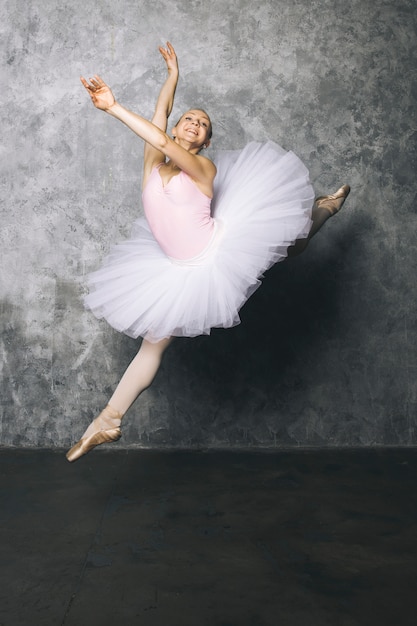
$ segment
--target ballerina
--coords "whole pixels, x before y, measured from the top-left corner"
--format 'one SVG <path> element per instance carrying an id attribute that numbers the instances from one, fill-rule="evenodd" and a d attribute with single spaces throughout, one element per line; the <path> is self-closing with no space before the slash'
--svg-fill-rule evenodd
<path id="1" fill-rule="evenodd" d="M 275 263 L 302 252 L 327 219 L 340 210 L 351 188 L 345 184 L 333 194 L 315 199 L 306 167 L 294 153 L 286 151 L 272 141 L 263 143 L 251 142 L 241 150 L 220 152 L 213 161 L 200 153 L 211 144 L 212 122 L 204 109 L 193 108 L 185 112 L 172 129 L 172 135 L 167 134 L 168 119 L 172 110 L 179 74 L 177 58 L 173 47 L 168 41 L 166 47 L 159 48 L 167 69 L 167 77 L 160 91 L 151 122 L 127 109 L 117 102 L 109 86 L 97 74 L 88 81 L 81 76 L 81 81 L 95 106 L 122 122 L 145 142 L 142 195 L 145 216 L 135 222 L 131 239 L 114 246 L 100 269 L 89 276 L 90 291 L 84 303 L 97 317 L 106 319 L 112 327 L 134 338 L 143 337 L 140 349 L 128 367 L 105 408 L 89 426 L 81 438 L 67 453 L 67 460 L 73 462 L 100 444 L 117 441 L 121 436 L 121 420 L 136 398 L 151 385 L 165 351 L 175 337 L 209 334 L 211 328 L 229 328 L 239 323 L 239 310 L 254 291 L 260 286 L 263 273 Z"/>

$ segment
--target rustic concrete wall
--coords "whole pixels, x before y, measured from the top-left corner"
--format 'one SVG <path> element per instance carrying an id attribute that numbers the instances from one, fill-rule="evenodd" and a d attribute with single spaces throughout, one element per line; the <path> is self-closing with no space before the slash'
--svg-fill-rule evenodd
<path id="1" fill-rule="evenodd" d="M 324 446 L 416 443 L 416 137 L 416 16 L 414 0 L 296 0 L 210 0 L 144 0 L 56 1 L 5 0 L 0 8 L 1 86 L 1 272 L 2 370 L 0 442 L 4 445 L 62 446 L 73 442 L 105 402 L 139 343 L 118 334 L 81 307 L 85 273 L 97 267 L 111 243 L 127 235 L 140 209 L 141 142 L 120 124 L 93 109 L 77 77 L 101 72 L 122 103 L 148 116 L 165 72 L 156 47 L 168 38 L 176 45 L 182 75 L 174 114 L 201 103 L 213 116 L 215 148 L 238 148 L 253 139 L 271 138 L 297 153 L 309 167 L 317 194 L 349 181 L 353 189 L 346 208 L 329 223 L 302 257 L 275 267 L 242 312 L 242 326 L 193 340 L 178 340 L 169 350 L 156 382 L 131 409 L 120 445 Z"/>

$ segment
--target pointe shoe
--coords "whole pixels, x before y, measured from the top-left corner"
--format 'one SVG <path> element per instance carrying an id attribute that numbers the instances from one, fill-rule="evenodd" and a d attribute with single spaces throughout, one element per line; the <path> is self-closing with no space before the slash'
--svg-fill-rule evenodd
<path id="1" fill-rule="evenodd" d="M 346 199 L 350 192 L 350 186 L 346 184 L 341 187 L 333 194 L 318 197 L 315 201 L 317 207 L 325 209 L 329 211 L 331 215 L 336 214 L 342 207 Z"/>
<path id="2" fill-rule="evenodd" d="M 121 431 L 120 427 L 113 424 L 114 420 L 120 420 L 122 415 L 108 405 L 92 423 L 89 428 L 93 425 L 96 429 L 90 436 L 84 436 L 66 453 L 66 457 L 69 462 L 74 462 L 100 444 L 114 442 L 121 438 Z"/>

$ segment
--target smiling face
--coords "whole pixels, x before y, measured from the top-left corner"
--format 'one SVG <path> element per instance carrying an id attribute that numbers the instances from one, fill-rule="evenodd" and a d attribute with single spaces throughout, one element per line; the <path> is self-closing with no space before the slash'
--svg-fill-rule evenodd
<path id="1" fill-rule="evenodd" d="M 209 145 L 212 132 L 211 129 L 211 122 L 209 117 L 203 110 L 197 109 L 192 109 L 184 114 L 177 123 L 172 132 L 175 137 L 179 140 L 183 140 L 201 147 Z"/>

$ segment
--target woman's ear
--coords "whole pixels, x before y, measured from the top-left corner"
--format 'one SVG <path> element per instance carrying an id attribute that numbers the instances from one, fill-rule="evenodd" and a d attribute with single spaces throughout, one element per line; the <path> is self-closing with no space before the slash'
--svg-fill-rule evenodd
<path id="1" fill-rule="evenodd" d="M 171 133 L 174 140 L 176 137 L 176 126 L 172 128 Z"/>

